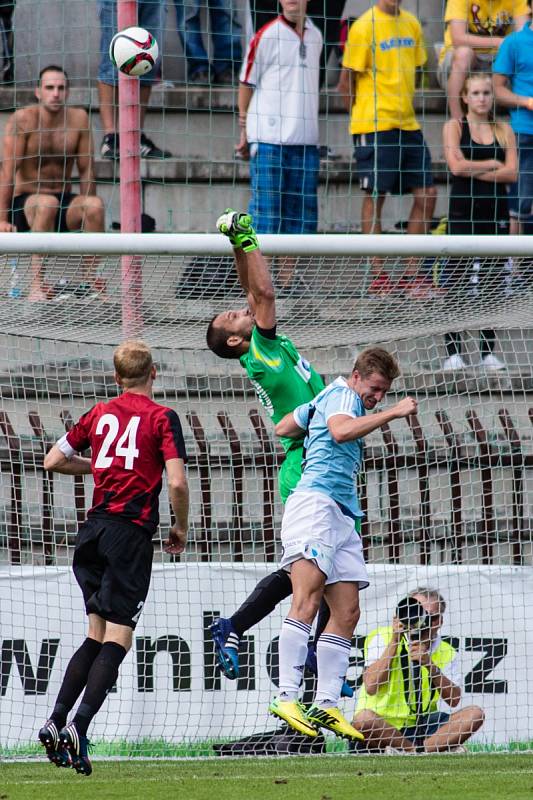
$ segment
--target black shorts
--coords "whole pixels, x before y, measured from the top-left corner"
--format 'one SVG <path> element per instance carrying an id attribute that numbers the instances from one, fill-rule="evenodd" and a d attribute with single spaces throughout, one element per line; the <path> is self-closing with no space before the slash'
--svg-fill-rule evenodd
<path id="1" fill-rule="evenodd" d="M 80 528 L 77 536 L 73 561 L 74 575 L 82 591 L 87 614 L 94 613 L 110 622 L 135 628 L 146 599 L 150 583 L 153 554 L 153 545 L 149 532 L 132 523 L 108 517 L 90 517 Z"/>
<path id="2" fill-rule="evenodd" d="M 432 166 L 430 153 L 420 130 L 408 131 L 394 129 L 380 132 L 354 135 L 354 155 L 357 165 L 357 173 L 361 189 L 383 195 L 389 193 L 402 195 L 415 189 L 433 185 Z"/>
<path id="3" fill-rule="evenodd" d="M 22 193 L 14 197 L 12 201 L 11 214 L 11 224 L 17 228 L 17 232 L 29 232 L 31 229 L 25 214 L 24 207 L 26 201 L 28 197 L 33 195 L 30 193 Z M 58 199 L 59 205 L 54 224 L 54 232 L 67 232 L 70 230 L 67 226 L 66 217 L 68 209 L 74 198 L 78 196 L 74 193 L 68 192 L 51 195 Z"/>

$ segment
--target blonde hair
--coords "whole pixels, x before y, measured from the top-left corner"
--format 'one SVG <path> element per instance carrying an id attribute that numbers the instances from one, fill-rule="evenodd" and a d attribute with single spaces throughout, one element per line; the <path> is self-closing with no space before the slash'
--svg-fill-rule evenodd
<path id="1" fill-rule="evenodd" d="M 113 360 L 115 370 L 122 386 L 127 389 L 139 385 L 145 384 L 149 379 L 153 364 L 152 354 L 150 348 L 143 342 L 139 340 L 126 340 L 118 346 L 114 352 Z"/>
<path id="2" fill-rule="evenodd" d="M 357 371 L 365 379 L 375 372 L 392 382 L 401 373 L 396 359 L 387 351 L 379 347 L 369 347 L 361 352 L 357 358 L 353 367 L 353 371 Z"/>
<path id="3" fill-rule="evenodd" d="M 508 146 L 506 126 L 497 120 L 494 115 L 494 110 L 489 111 L 489 120 L 494 138 L 503 149 Z M 481 72 L 475 72 L 466 76 L 460 94 L 460 105 L 466 117 L 468 107 L 464 100 L 463 96 L 467 92 L 470 82 L 475 79 L 481 79 L 489 82 L 492 90 L 492 81 L 489 74 Z"/>

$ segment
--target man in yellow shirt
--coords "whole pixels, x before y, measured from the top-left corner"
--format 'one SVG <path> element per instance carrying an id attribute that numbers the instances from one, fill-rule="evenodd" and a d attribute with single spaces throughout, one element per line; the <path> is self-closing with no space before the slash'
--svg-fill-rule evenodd
<path id="1" fill-rule="evenodd" d="M 431 157 L 415 115 L 413 104 L 416 71 L 427 59 L 420 23 L 414 15 L 399 8 L 401 0 L 377 0 L 376 4 L 357 19 L 350 28 L 344 54 L 339 90 L 344 95 L 346 107 L 351 114 L 350 130 L 354 138 L 354 153 L 361 188 L 366 192 L 362 207 L 362 233 L 381 233 L 381 216 L 386 193 L 401 194 L 412 192 L 413 200 L 407 231 L 412 234 L 427 233 L 436 202 L 436 191 L 433 185 Z M 380 262 L 374 261 L 374 276 L 369 288 L 369 293 L 386 294 L 393 289 L 389 276 L 380 272 Z M 419 281 L 413 273 L 403 277 L 404 287 L 409 295 Z"/>
<path id="2" fill-rule="evenodd" d="M 447 88 L 450 116 L 460 119 L 463 115 L 460 101 L 460 97 L 466 75 L 474 71 L 491 71 L 493 61 L 504 38 L 514 30 L 520 30 L 529 19 L 530 12 L 527 0 L 476 0 L 475 4 L 467 0 L 447 0 L 445 14 L 445 38 L 444 47 L 440 54 L 437 76 L 442 88 Z"/>

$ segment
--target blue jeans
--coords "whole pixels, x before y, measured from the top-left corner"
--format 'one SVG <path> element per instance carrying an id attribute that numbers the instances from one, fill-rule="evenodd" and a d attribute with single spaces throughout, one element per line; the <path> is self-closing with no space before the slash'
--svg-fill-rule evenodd
<path id="1" fill-rule="evenodd" d="M 98 0 L 98 14 L 100 21 L 101 32 L 100 45 L 100 65 L 98 75 L 98 81 L 110 85 L 118 85 L 118 71 L 111 61 L 109 55 L 109 48 L 112 37 L 117 31 L 117 0 Z M 138 0 L 138 26 L 147 30 L 156 38 L 159 48 L 159 58 L 150 72 L 138 78 L 141 83 L 150 85 L 156 80 L 159 73 L 159 67 L 163 42 L 163 34 L 166 11 L 166 0 Z"/>
<path id="2" fill-rule="evenodd" d="M 259 142 L 250 144 L 250 178 L 252 195 L 248 212 L 253 216 L 256 231 L 260 233 L 316 233 L 318 217 L 317 189 L 319 172 L 319 154 L 317 145 L 277 145 Z"/>
<path id="3" fill-rule="evenodd" d="M 212 62 L 215 77 L 227 69 L 238 70 L 242 59 L 241 38 L 241 26 L 236 17 L 232 0 L 191 0 L 191 2 L 182 2 L 174 0 L 176 9 L 178 34 L 182 44 L 187 63 L 188 78 L 192 78 L 199 71 L 209 72 L 209 59 L 202 36 L 201 13 L 202 8 L 208 8 L 212 45 Z"/>
<path id="4" fill-rule="evenodd" d="M 519 159 L 518 181 L 509 186 L 508 204 L 510 216 L 522 221 L 523 233 L 531 234 L 533 230 L 533 134 L 517 133 L 516 136 Z"/>

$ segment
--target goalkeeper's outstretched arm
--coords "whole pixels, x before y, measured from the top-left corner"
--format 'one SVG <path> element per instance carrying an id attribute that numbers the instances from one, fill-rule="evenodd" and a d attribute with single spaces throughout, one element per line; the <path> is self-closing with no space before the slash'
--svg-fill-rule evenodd
<path id="1" fill-rule="evenodd" d="M 272 329 L 276 324 L 275 293 L 269 263 L 258 248 L 249 252 L 245 252 L 241 249 L 234 249 L 234 255 L 239 281 L 243 289 L 246 293 L 249 306 L 255 318 L 256 325 L 264 329 Z"/>

